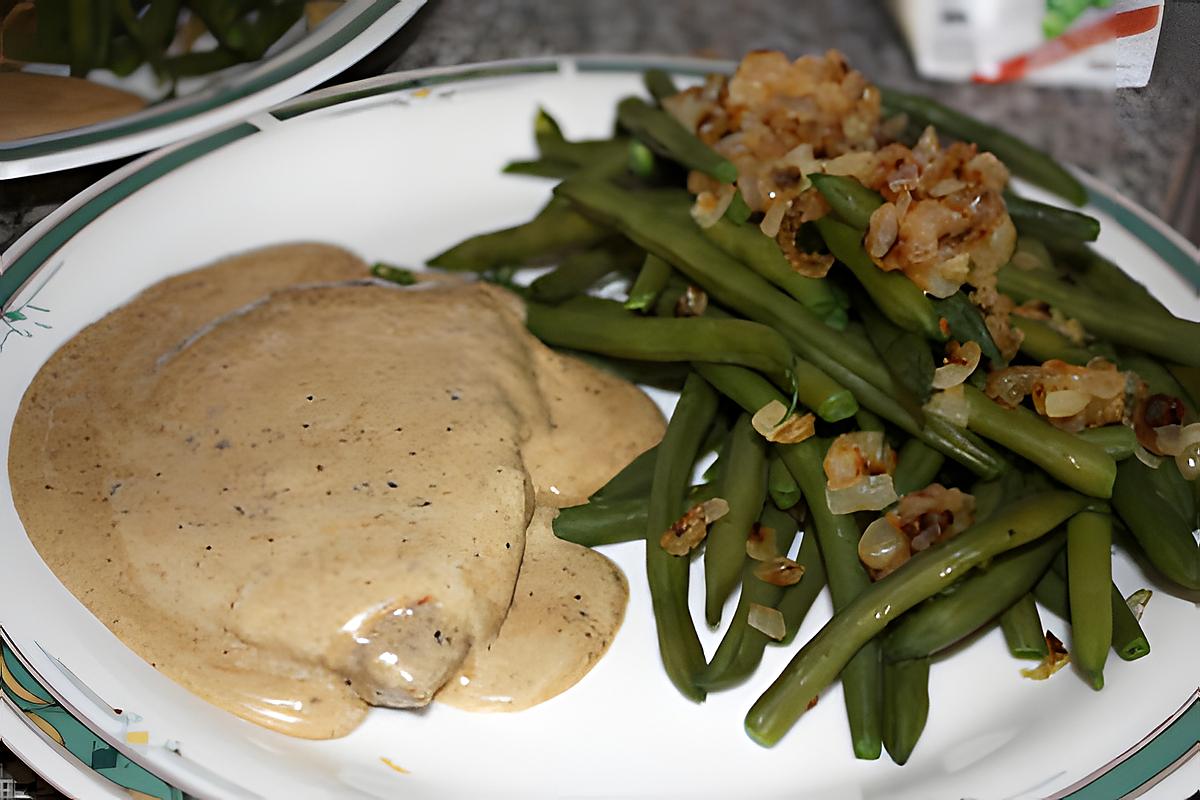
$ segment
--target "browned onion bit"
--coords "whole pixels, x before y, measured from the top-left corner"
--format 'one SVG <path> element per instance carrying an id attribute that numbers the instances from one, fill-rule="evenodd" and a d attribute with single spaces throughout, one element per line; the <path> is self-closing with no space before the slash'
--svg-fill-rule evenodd
<path id="1" fill-rule="evenodd" d="M 1165 455 L 1159 450 L 1156 428 L 1174 424 L 1182 424 L 1187 410 L 1179 398 L 1160 393 L 1147 396 L 1136 406 L 1133 415 L 1133 426 L 1139 442 L 1144 448 L 1158 455 Z"/>
<path id="2" fill-rule="evenodd" d="M 708 302 L 707 294 L 697 286 L 689 284 L 676 303 L 674 312 L 676 317 L 694 317 L 703 315 L 707 308 Z"/>
<path id="3" fill-rule="evenodd" d="M 787 557 L 777 556 L 772 559 L 759 564 L 754 570 L 755 577 L 769 584 L 781 587 L 793 586 L 802 579 L 805 571 L 804 566 Z"/>

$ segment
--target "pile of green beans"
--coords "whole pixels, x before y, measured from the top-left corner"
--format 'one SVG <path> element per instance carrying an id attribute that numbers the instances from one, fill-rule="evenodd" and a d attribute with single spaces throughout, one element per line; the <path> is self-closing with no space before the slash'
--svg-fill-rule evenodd
<path id="1" fill-rule="evenodd" d="M 143 64 L 149 64 L 163 81 L 204 74 L 238 64 L 261 59 L 270 46 L 302 18 L 305 0 L 109 0 L 84 2 L 69 0 L 38 0 L 28 12 L 3 20 L 4 56 L 17 61 L 68 65 L 72 76 L 85 77 L 93 70 L 106 69 L 120 76 L 128 75 Z M 182 23 L 181 12 L 199 20 L 218 43 L 212 50 L 177 53 L 169 51 Z"/>
<path id="2" fill-rule="evenodd" d="M 525 298 L 527 328 L 549 346 L 586 357 L 639 381 L 668 376 L 683 388 L 661 443 L 641 454 L 582 505 L 562 509 L 553 524 L 557 537 L 583 546 L 643 546 L 662 664 L 679 693 L 692 700 L 742 684 L 760 664 L 767 645 L 792 643 L 819 593 L 828 588 L 835 613 L 748 712 L 745 730 L 760 745 L 775 745 L 832 681 L 840 680 L 855 757 L 909 760 L 928 719 L 930 666 L 971 636 L 998 627 L 1013 658 L 1040 660 L 1050 656 L 1039 604 L 1072 628 L 1074 670 L 1099 691 L 1109 649 L 1128 661 L 1149 653 L 1149 642 L 1112 579 L 1113 526 L 1132 534 L 1116 544 L 1139 549 L 1176 589 L 1200 589 L 1200 554 L 1191 535 L 1200 519 L 1196 489 L 1173 468 L 1150 469 L 1137 460 L 1138 438 L 1128 423 L 1068 432 L 1026 407 L 1003 407 L 984 392 L 988 372 L 1009 366 L 968 286 L 946 298 L 931 298 L 903 274 L 879 269 L 863 247 L 864 236 L 883 198 L 851 176 L 807 175 L 832 213 L 802 227 L 796 242 L 832 255 L 837 265 L 820 280 L 796 273 L 778 242 L 762 233 L 738 191 L 724 215 L 701 226 L 690 213 L 693 200 L 680 185 L 686 169 L 732 184 L 738 171 L 665 112 L 677 90 L 669 75 L 652 70 L 644 80 L 652 101 L 626 97 L 617 108 L 618 132 L 610 139 L 571 142 L 545 110 L 534 121 L 538 160 L 512 163 L 505 171 L 560 178 L 549 202 L 532 221 L 470 238 L 430 260 L 432 266 L 496 276 L 500 270 L 555 265 L 528 285 L 510 285 Z M 1055 323 L 1013 315 L 1012 326 L 1023 335 L 1017 366 L 1057 359 L 1083 366 L 1099 355 L 1136 374 L 1150 392 L 1179 398 L 1190 423 L 1200 389 L 1200 325 L 1175 318 L 1118 268 L 1087 249 L 1100 224 L 1091 216 L 1005 194 L 1020 239 L 1013 261 L 999 272 L 999 289 L 1018 301 L 1039 300 L 1083 324 L 1090 338 L 1070 340 Z M 879 431 L 899 455 L 891 478 L 900 497 L 935 485 L 970 487 L 976 502 L 974 523 L 879 578 L 859 560 L 859 540 L 873 513 L 834 514 L 823 462 L 834 436 L 855 431 Z M 886 91 L 885 106 L 997 154 L 1013 172 L 1080 204 L 1087 195 L 1069 172 L 1015 139 L 923 98 Z M 977 342 L 984 360 L 961 389 L 967 412 L 962 426 L 926 410 L 948 340 Z M 686 511 L 718 497 L 729 506 L 691 556 L 673 556 L 660 546 L 661 537 Z M 799 442 L 771 441 L 756 429 L 751 416 L 773 402 L 795 415 L 812 414 L 816 434 Z M 782 557 L 799 533 L 795 563 L 804 576 L 788 587 L 768 582 L 750 540 L 770 528 Z M 707 662 L 687 602 L 691 558 L 703 559 L 705 623 L 725 631 Z M 750 623 L 761 605 L 784 621 L 778 642 Z M 588 291 L 614 276 L 628 287 L 624 299 L 599 299 Z M 718 460 L 702 472 L 699 460 L 716 451 Z"/>

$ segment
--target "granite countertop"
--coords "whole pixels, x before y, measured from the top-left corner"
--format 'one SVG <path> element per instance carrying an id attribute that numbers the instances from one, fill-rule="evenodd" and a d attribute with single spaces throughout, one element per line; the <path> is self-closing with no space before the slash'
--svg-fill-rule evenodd
<path id="1" fill-rule="evenodd" d="M 1149 87 L 1111 92 L 1071 89 L 933 84 L 918 77 L 897 28 L 880 1 L 814 0 L 788 3 L 771 0 L 702 3 L 677 0 L 594 0 L 587 2 L 552 0 L 431 0 L 415 19 L 389 42 L 333 82 L 365 77 L 384 71 L 529 56 L 568 53 L 647 53 L 703 55 L 734 60 L 750 49 L 779 49 L 793 55 L 839 48 L 866 75 L 898 87 L 935 93 L 942 101 L 1010 129 L 1064 161 L 1077 164 L 1168 221 L 1194 241 L 1200 242 L 1200 154 L 1200 112 L 1195 81 L 1199 68 L 1196 44 L 1200 39 L 1200 1 L 1168 0 L 1154 73 Z M 0 250 L 67 199 L 124 162 L 117 162 L 0 183 Z M 25 773 L 0 747 L 0 764 Z"/>

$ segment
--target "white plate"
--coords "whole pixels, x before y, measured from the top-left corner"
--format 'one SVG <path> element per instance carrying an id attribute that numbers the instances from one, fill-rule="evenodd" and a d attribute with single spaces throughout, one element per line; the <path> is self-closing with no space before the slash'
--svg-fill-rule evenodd
<path id="1" fill-rule="evenodd" d="M 632 593 L 627 619 L 610 652 L 578 686 L 546 704 L 516 715 L 474 715 L 437 705 L 424 715 L 376 709 L 350 737 L 324 743 L 291 739 L 248 724 L 195 698 L 136 657 L 58 583 L 26 539 L 5 480 L 0 482 L 0 621 L 10 645 L 39 677 L 49 699 L 86 721 L 104 741 L 172 787 L 207 797 L 664 796 L 1034 798 L 1065 791 L 1129 755 L 1105 780 L 1134 787 L 1160 772 L 1196 741 L 1200 611 L 1191 603 L 1157 592 L 1143 622 L 1154 652 L 1134 664 L 1110 658 L 1104 692 L 1094 693 L 1068 670 L 1041 684 L 1023 679 L 996 632 L 982 637 L 933 669 L 929 727 L 907 766 L 854 760 L 837 687 L 774 749 L 758 748 L 742 732 L 743 713 L 791 655 L 773 647 L 751 683 L 695 706 L 674 693 L 659 663 L 639 545 L 609 548 L 630 578 Z M 49 355 L 79 329 L 162 277 L 250 248 L 290 240 L 321 240 L 347 246 L 367 258 L 414 265 L 469 233 L 523 221 L 546 200 L 549 182 L 499 174 L 506 160 L 533 155 L 531 121 L 538 104 L 554 111 L 570 136 L 599 136 L 611 130 L 615 101 L 640 89 L 638 72 L 649 59 L 539 59 L 388 76 L 302 98 L 270 117 L 159 151 L 119 171 L 45 220 L 4 255 L 0 289 L 7 310 L 24 310 L 0 352 L 0 458 L 7 464 L 8 431 L 23 390 Z M 1100 250 L 1134 270 L 1175 312 L 1198 318 L 1196 251 L 1148 215 L 1093 184 L 1091 211 L 1104 221 Z M 0 705 L 0 736 L 49 779 L 86 796 L 121 795 L 15 713 L 11 693 Z M 1126 592 L 1147 584 L 1137 568 L 1121 558 L 1115 576 Z M 822 596 L 799 637 L 802 642 L 824 621 L 830 607 Z M 692 75 L 714 64 L 659 60 Z M 149 745 L 129 745 L 127 731 L 149 730 Z M 1177 714 L 1176 723 L 1146 746 L 1138 745 Z M 1072 797 L 1106 797 L 1093 787 Z M 710 653 L 717 635 L 704 636 Z M 153 796 L 178 796 L 160 787 Z"/>
<path id="2" fill-rule="evenodd" d="M 357 62 L 402 27 L 426 0 L 348 0 L 312 32 L 305 31 L 303 19 L 257 62 L 235 66 L 211 76 L 180 81 L 177 98 L 151 105 L 136 113 L 71 130 L 0 143 L 0 180 L 73 168 L 132 155 L 175 142 L 247 116 L 295 96 L 328 79 Z M 161 91 L 145 68 L 122 80 L 105 72 L 94 77 L 102 82 L 154 99 Z"/>

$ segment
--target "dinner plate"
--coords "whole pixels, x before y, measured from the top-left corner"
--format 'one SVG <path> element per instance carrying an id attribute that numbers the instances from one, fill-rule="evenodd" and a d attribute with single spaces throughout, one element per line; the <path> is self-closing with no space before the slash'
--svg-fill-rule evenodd
<path id="1" fill-rule="evenodd" d="M 0 482 L 0 611 L 5 669 L 0 736 L 37 770 L 75 796 L 222 797 L 433 797 L 437 796 L 947 798 L 1115 797 L 1162 776 L 1185 760 L 1200 728 L 1196 665 L 1200 662 L 1200 612 L 1194 602 L 1156 591 L 1142 622 L 1154 650 L 1137 663 L 1110 658 L 1103 692 L 1094 692 L 1068 669 L 1041 683 L 1024 678 L 995 630 L 977 637 L 932 668 L 929 724 L 908 765 L 854 760 L 839 688 L 833 687 L 776 747 L 764 750 L 741 730 L 744 712 L 790 658 L 792 648 L 771 648 L 750 682 L 696 706 L 676 694 L 660 665 L 639 543 L 607 547 L 632 584 L 627 618 L 610 651 L 576 687 L 538 707 L 516 714 L 473 714 L 436 704 L 423 714 L 376 708 L 352 735 L 333 741 L 296 740 L 249 724 L 198 699 L 138 658 L 66 591 L 40 559 L 21 528 L 6 479 Z M 0 354 L 0 463 L 8 464 L 8 435 L 22 392 L 51 353 L 83 327 L 159 279 L 247 249 L 285 241 L 316 240 L 346 246 L 368 259 L 415 265 L 468 234 L 524 221 L 549 197 L 549 181 L 499 173 L 506 160 L 534 155 L 531 124 L 538 105 L 555 113 L 569 136 L 601 136 L 612 130 L 615 101 L 640 90 L 639 72 L 663 65 L 686 79 L 730 64 L 690 60 L 592 57 L 536 59 L 389 75 L 308 95 L 271 112 L 153 153 L 125 167 L 62 207 L 23 237 L 3 258 L 0 289 L 6 315 Z M 1099 250 L 1127 266 L 1178 314 L 1199 319 L 1197 251 L 1147 213 L 1085 177 L 1094 214 L 1103 221 Z M 1114 576 L 1125 593 L 1150 584 L 1136 564 L 1119 555 Z M 823 594 L 797 638 L 805 642 L 827 618 L 831 607 Z M 703 607 L 699 572 L 693 578 L 693 609 Z M 700 631 L 710 654 L 720 633 Z M 1048 626 L 1064 635 L 1064 622 L 1046 615 Z"/>
<path id="2" fill-rule="evenodd" d="M 0 180 L 56 171 L 119 158 L 157 148 L 218 127 L 291 98 L 328 79 L 357 62 L 402 27 L 426 0 L 348 0 L 314 29 L 307 32 L 303 18 L 276 43 L 262 60 L 235 66 L 210 75 L 180 80 L 174 99 L 161 100 L 166 87 L 157 83 L 147 65 L 123 79 L 104 71 L 97 71 L 91 78 L 157 102 L 133 114 L 69 130 L 0 143 Z M 46 71 L 61 72 L 49 66 Z"/>

